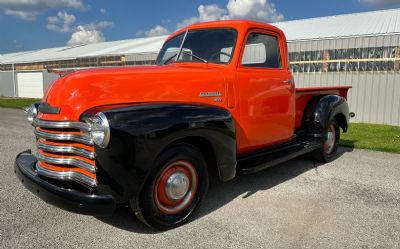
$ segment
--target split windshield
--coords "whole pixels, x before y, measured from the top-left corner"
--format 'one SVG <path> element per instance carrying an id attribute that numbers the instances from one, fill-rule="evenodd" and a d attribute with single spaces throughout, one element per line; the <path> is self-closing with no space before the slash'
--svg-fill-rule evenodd
<path id="1" fill-rule="evenodd" d="M 201 30 L 189 30 L 167 41 L 162 48 L 157 59 L 157 64 L 161 65 L 176 62 L 187 62 L 208 63 L 227 64 L 231 61 L 237 36 L 237 32 L 232 29 L 203 29 Z"/>

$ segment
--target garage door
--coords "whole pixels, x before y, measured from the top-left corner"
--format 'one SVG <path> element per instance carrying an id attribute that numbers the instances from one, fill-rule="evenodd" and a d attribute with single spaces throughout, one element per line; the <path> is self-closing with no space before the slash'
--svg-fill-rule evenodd
<path id="1" fill-rule="evenodd" d="M 41 98 L 43 97 L 43 73 L 41 72 L 20 72 L 22 73 L 17 73 L 18 95 L 20 97 Z"/>

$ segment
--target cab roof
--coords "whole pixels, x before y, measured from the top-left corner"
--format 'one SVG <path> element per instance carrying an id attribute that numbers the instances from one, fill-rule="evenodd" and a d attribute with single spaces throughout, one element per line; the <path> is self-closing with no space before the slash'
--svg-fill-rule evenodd
<path id="1" fill-rule="evenodd" d="M 171 34 L 167 39 L 168 40 L 178 34 L 182 33 L 187 29 L 191 30 L 196 29 L 219 28 L 231 28 L 235 29 L 239 32 L 242 31 L 246 31 L 250 29 L 264 29 L 276 32 L 277 33 L 284 35 L 283 31 L 276 27 L 272 25 L 260 22 L 249 20 L 221 20 L 217 21 L 214 21 L 198 23 L 192 24 L 186 27 L 180 29 Z"/>

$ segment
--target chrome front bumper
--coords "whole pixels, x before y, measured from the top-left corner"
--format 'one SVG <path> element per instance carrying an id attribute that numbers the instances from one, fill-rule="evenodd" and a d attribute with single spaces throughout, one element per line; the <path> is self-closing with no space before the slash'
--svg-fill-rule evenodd
<path id="1" fill-rule="evenodd" d="M 81 192 L 57 186 L 49 182 L 44 178 L 38 175 L 36 167 L 37 159 L 29 152 L 22 152 L 16 157 L 15 164 L 15 172 L 17 176 L 27 189 L 48 203 L 68 211 L 89 215 L 112 215 L 115 209 L 116 205 L 114 198 L 110 195 L 101 195 L 81 193 Z"/>

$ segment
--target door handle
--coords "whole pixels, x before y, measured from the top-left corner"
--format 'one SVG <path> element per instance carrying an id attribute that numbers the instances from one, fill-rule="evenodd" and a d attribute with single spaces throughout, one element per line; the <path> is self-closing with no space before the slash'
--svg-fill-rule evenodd
<path id="1" fill-rule="evenodd" d="M 291 84 L 294 83 L 293 79 L 291 79 L 283 81 L 283 83 L 287 84 Z"/>

